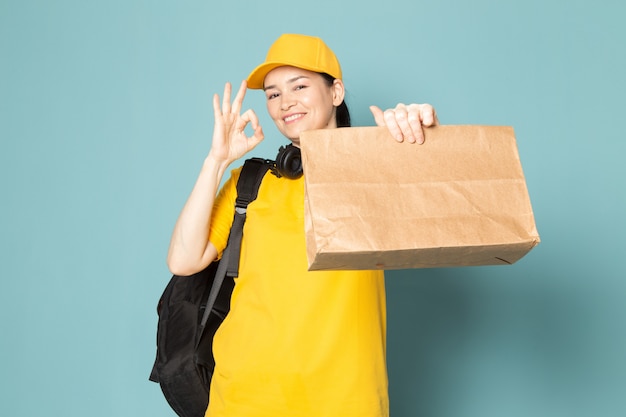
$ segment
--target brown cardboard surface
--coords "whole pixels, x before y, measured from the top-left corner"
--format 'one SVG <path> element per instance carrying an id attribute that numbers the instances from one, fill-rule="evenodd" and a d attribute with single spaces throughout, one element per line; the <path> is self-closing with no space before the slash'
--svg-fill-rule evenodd
<path id="1" fill-rule="evenodd" d="M 306 189 L 305 204 L 305 226 L 310 270 L 337 269 L 389 269 L 510 264 L 521 258 L 540 242 L 512 127 L 502 126 L 467 126 L 440 126 L 425 129 L 426 142 L 422 145 L 395 142 L 385 127 L 363 127 L 320 130 L 304 132 L 300 137 Z"/>

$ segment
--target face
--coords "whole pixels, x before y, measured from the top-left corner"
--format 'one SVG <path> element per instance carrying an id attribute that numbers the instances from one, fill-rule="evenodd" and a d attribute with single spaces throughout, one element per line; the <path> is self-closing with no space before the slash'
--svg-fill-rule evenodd
<path id="1" fill-rule="evenodd" d="M 335 80 L 330 87 L 323 76 L 317 73 L 289 66 L 282 66 L 274 69 L 267 74 L 264 81 L 264 89 L 266 96 L 266 102 L 269 114 L 282 134 L 292 141 L 294 145 L 299 146 L 300 133 L 307 130 L 327 128 L 336 128 L 336 107 L 342 103 L 344 96 L 344 88 L 341 80 Z"/>

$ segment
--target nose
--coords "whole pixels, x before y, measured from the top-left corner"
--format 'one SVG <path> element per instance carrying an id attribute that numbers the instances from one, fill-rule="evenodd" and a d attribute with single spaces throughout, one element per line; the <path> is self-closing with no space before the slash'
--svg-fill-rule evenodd
<path id="1" fill-rule="evenodd" d="M 296 102 L 294 95 L 290 92 L 286 92 L 281 95 L 281 110 L 287 110 L 294 106 Z"/>

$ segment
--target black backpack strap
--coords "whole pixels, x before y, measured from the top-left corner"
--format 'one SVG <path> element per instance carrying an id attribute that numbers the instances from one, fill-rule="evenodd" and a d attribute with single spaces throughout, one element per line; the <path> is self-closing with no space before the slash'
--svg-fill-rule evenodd
<path id="1" fill-rule="evenodd" d="M 207 301 L 203 316 L 200 325 L 200 336 L 203 332 L 218 295 L 219 291 L 226 276 L 233 277 L 238 276 L 239 261 L 243 232 L 243 228 L 246 218 L 247 207 L 249 203 L 256 199 L 260 185 L 264 176 L 271 165 L 271 161 L 266 160 L 259 158 L 253 158 L 245 161 L 237 183 L 237 197 L 235 205 L 235 213 L 229 236 L 227 245 L 224 251 L 216 272 L 215 276 Z M 197 337 L 198 342 L 202 337 Z"/>
<path id="2" fill-rule="evenodd" d="M 228 246 L 231 252 L 228 262 L 227 276 L 233 278 L 238 276 L 243 227 L 246 219 L 247 209 L 248 204 L 256 199 L 261 182 L 270 166 L 269 162 L 263 159 L 257 158 L 246 160 L 237 184 L 237 197 L 235 205 L 235 215 L 228 242 Z"/>

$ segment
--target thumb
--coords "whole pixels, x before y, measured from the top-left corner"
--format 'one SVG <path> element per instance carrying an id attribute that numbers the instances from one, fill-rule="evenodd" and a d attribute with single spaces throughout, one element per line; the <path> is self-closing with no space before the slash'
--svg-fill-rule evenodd
<path id="1" fill-rule="evenodd" d="M 371 107 L 370 105 L 370 110 L 372 113 L 374 117 L 375 121 L 378 126 L 386 126 L 384 118 L 384 114 L 382 110 L 378 107 L 374 105 L 372 105 Z"/>
<path id="2" fill-rule="evenodd" d="M 254 130 L 253 134 L 250 138 L 250 143 L 254 149 L 264 138 L 264 134 L 262 129 L 260 125 L 258 125 Z"/>

